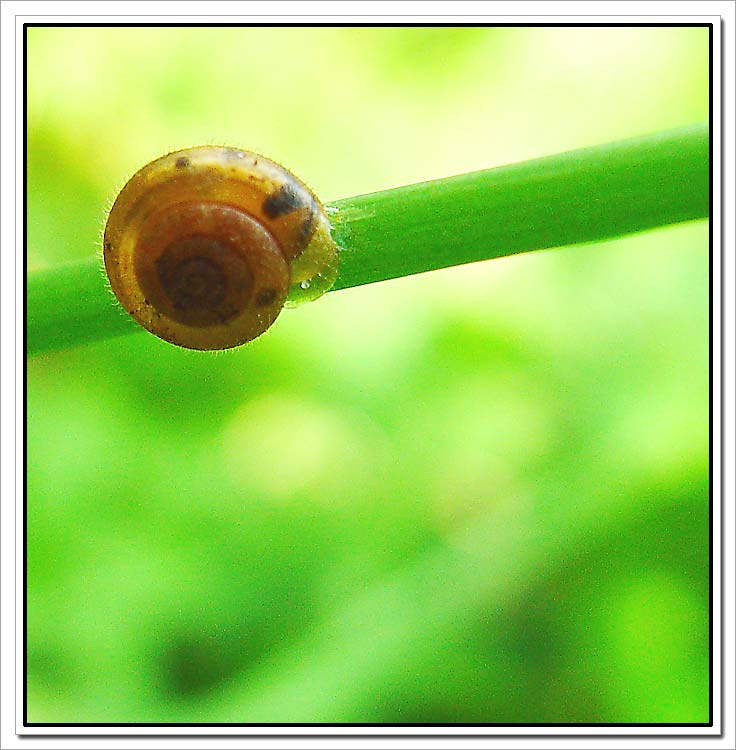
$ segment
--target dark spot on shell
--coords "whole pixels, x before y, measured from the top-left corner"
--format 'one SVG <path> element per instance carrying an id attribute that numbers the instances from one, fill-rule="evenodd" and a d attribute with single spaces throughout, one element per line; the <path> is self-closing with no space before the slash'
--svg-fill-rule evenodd
<path id="1" fill-rule="evenodd" d="M 110 251 L 112 248 L 112 244 L 109 242 L 105 242 L 104 245 L 104 250 L 106 251 Z"/>
<path id="2" fill-rule="evenodd" d="M 312 207 L 308 216 L 302 226 L 300 236 L 301 241 L 306 245 L 306 242 L 310 239 L 313 232 L 315 222 L 316 212 L 315 207 Z"/>
<path id="3" fill-rule="evenodd" d="M 184 156 L 179 156 L 176 161 L 176 168 L 181 169 L 188 168 L 191 162 L 190 162 L 189 158 Z"/>
<path id="4" fill-rule="evenodd" d="M 304 207 L 302 196 L 298 190 L 290 183 L 287 182 L 279 188 L 279 190 L 269 196 L 263 203 L 263 212 L 270 218 L 274 219 Z"/>
<path id="5" fill-rule="evenodd" d="M 269 306 L 276 300 L 277 296 L 277 289 L 267 289 L 260 292 L 259 293 L 256 299 L 257 306 L 262 307 Z"/>

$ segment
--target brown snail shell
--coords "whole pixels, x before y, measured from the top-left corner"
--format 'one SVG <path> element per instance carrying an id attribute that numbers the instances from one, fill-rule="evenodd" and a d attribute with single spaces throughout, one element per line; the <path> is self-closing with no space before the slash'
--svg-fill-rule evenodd
<path id="1" fill-rule="evenodd" d="M 308 289 L 313 282 L 319 293 L 327 290 L 337 275 L 337 249 L 329 234 L 329 224 L 322 205 L 305 184 L 284 168 L 264 157 L 239 149 L 205 146 L 170 153 L 146 165 L 129 180 L 115 201 L 106 224 L 103 246 L 105 266 L 112 289 L 122 305 L 141 325 L 164 340 L 186 348 L 202 350 L 226 349 L 250 341 L 269 328 L 281 311 L 291 288 Z"/>

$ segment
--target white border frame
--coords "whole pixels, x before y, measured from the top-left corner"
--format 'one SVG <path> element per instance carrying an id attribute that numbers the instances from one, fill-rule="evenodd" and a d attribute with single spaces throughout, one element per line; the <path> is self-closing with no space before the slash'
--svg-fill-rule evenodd
<path id="1" fill-rule="evenodd" d="M 595 2 L 596 11 L 619 13 L 635 11 L 636 15 L 577 15 L 582 5 L 574 0 L 554 4 L 555 15 L 534 15 L 537 11 L 549 12 L 550 2 L 357 2 L 334 5 L 329 2 L 212 2 L 205 5 L 208 15 L 200 15 L 203 4 L 186 0 L 176 3 L 177 16 L 166 13 L 172 7 L 163 2 L 108 2 L 105 15 L 88 13 L 100 5 L 84 2 L 12 1 L 2 3 L 2 75 L 3 103 L 8 105 L 12 90 L 15 125 L 13 130 L 4 115 L 2 130 L 2 246 L 2 309 L 3 371 L 2 388 L 3 498 L 16 497 L 16 506 L 4 499 L 2 506 L 3 537 L 15 543 L 2 545 L 3 608 L 2 653 L 6 658 L 2 678 L 1 747 L 21 747 L 19 738 L 6 733 L 10 716 L 16 732 L 24 736 L 22 747 L 44 747 L 48 741 L 31 737 L 73 735 L 52 744 L 79 747 L 85 735 L 199 736 L 298 735 L 433 736 L 452 735 L 525 737 L 513 743 L 522 747 L 538 747 L 542 737 L 565 736 L 566 740 L 548 740 L 562 746 L 571 744 L 576 736 L 588 738 L 585 746 L 594 746 L 593 736 L 652 736 L 647 745 L 672 748 L 672 739 L 660 739 L 666 735 L 696 735 L 687 747 L 721 744 L 733 737 L 733 717 L 720 740 L 703 737 L 721 732 L 721 613 L 727 640 L 723 656 L 733 659 L 734 603 L 728 600 L 722 613 L 720 591 L 733 591 L 734 549 L 733 524 L 733 463 L 727 463 L 724 517 L 724 581 L 721 577 L 720 479 L 722 448 L 719 428 L 721 408 L 721 367 L 725 368 L 727 388 L 724 405 L 731 422 L 725 425 L 729 457 L 733 457 L 733 390 L 734 374 L 733 347 L 721 358 L 721 280 L 725 278 L 726 343 L 734 341 L 733 239 L 733 215 L 721 217 L 721 183 L 732 202 L 734 179 L 732 164 L 725 175 L 721 175 L 721 116 L 728 139 L 726 153 L 733 157 L 733 100 L 722 114 L 720 91 L 733 91 L 733 36 L 734 6 L 729 2 L 666 2 L 667 16 L 657 14 L 663 4 L 655 2 Z M 438 727 L 359 726 L 226 727 L 198 726 L 176 727 L 23 727 L 22 631 L 23 441 L 23 247 L 23 52 L 22 25 L 26 22 L 41 23 L 146 22 L 151 23 L 248 22 L 418 23 L 563 23 L 714 23 L 713 46 L 713 329 L 713 557 L 714 727 L 531 727 Z M 724 59 L 725 80 L 721 82 L 721 39 L 718 15 L 724 18 L 730 46 Z M 733 711 L 734 673 L 726 671 L 723 682 L 726 709 Z M 166 747 L 194 746 L 181 739 L 156 741 Z M 8 656 L 15 654 L 18 671 L 8 677 Z M 18 601 L 15 621 L 17 641 L 7 615 Z M 724 276 L 719 253 L 722 245 L 730 273 Z M 11 243 L 14 249 L 14 267 L 8 268 Z M 15 176 L 10 173 L 11 154 L 15 154 Z M 15 302 L 15 317 L 9 313 L 9 298 Z M 214 739 L 195 746 L 214 747 Z M 131 14 L 138 7 L 151 15 Z M 17 707 L 7 709 L 14 693 Z M 15 424 L 7 417 L 15 411 Z M 12 192 L 16 203 L 7 199 Z"/>

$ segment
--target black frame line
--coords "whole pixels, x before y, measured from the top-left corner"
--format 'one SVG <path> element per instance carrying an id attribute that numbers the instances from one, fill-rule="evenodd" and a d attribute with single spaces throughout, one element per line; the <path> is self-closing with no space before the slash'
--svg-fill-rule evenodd
<path id="1" fill-rule="evenodd" d="M 27 102 L 27 28 L 63 28 L 67 27 L 114 28 L 231 28 L 272 28 L 283 27 L 316 28 L 338 27 L 393 28 L 404 27 L 417 28 L 432 27 L 463 28 L 467 27 L 510 28 L 606 27 L 709 28 L 709 176 L 710 180 L 709 217 L 709 716 L 709 722 L 567 723 L 408 723 L 273 723 L 117 722 L 104 723 L 88 722 L 27 722 L 27 434 L 24 430 L 23 462 L 23 728 L 46 727 L 244 727 L 369 727 L 373 728 L 414 727 L 478 728 L 482 727 L 577 728 L 713 727 L 714 687 L 713 620 L 713 432 L 714 426 L 713 403 L 713 108 L 714 95 L 713 74 L 714 59 L 713 48 L 714 23 L 457 23 L 378 23 L 354 24 L 326 23 L 23 23 L 23 279 L 27 287 L 27 219 L 28 197 L 27 174 L 28 139 Z M 398 734 L 384 733 L 362 734 L 341 733 L 337 734 L 201 734 L 166 733 L 151 735 L 134 733 L 72 734 L 36 733 L 19 735 L 28 738 L 51 736 L 88 738 L 95 737 L 131 737 L 148 738 L 185 737 L 220 738 L 257 737 L 322 738 L 326 739 L 375 737 L 387 738 L 451 737 L 467 739 L 490 737 L 538 738 L 639 737 L 643 738 L 674 737 L 695 738 L 724 736 L 708 733 L 618 734 L 462 734 L 444 733 Z M 723 417 L 724 360 L 721 356 L 720 367 L 721 422 L 720 427 L 720 507 L 723 511 L 723 472 L 724 468 Z M 723 243 L 718 254 L 721 262 L 720 347 L 724 348 L 723 307 Z M 27 358 L 23 368 L 23 420 L 27 427 Z M 24 295 L 23 344 L 27 351 L 27 300 Z M 723 608 L 721 608 L 721 678 L 723 674 Z M 721 525 L 721 571 L 723 571 L 723 529 Z M 721 686 L 719 705 L 723 716 L 723 691 Z M 724 584 L 721 575 L 720 594 L 723 602 Z M 723 81 L 719 90 L 722 99 Z M 423 16 L 446 18 L 453 16 Z"/>

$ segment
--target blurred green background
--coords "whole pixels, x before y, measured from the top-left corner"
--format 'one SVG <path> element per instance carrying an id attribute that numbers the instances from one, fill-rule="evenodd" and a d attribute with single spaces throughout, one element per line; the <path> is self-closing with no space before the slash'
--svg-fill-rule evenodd
<path id="1" fill-rule="evenodd" d="M 180 350 L 143 333 L 34 358 L 28 361 L 28 720 L 32 722 L 708 722 L 708 226 L 695 222 L 611 242 L 534 253 L 343 291 L 283 315 L 266 335 L 237 351 L 216 355 Z M 107 209 L 125 180 L 146 162 L 174 148 L 210 143 L 240 146 L 268 155 L 304 178 L 324 201 L 703 121 L 708 117 L 708 32 L 703 28 L 30 28 L 28 32 L 28 270 L 96 253 Z"/>

